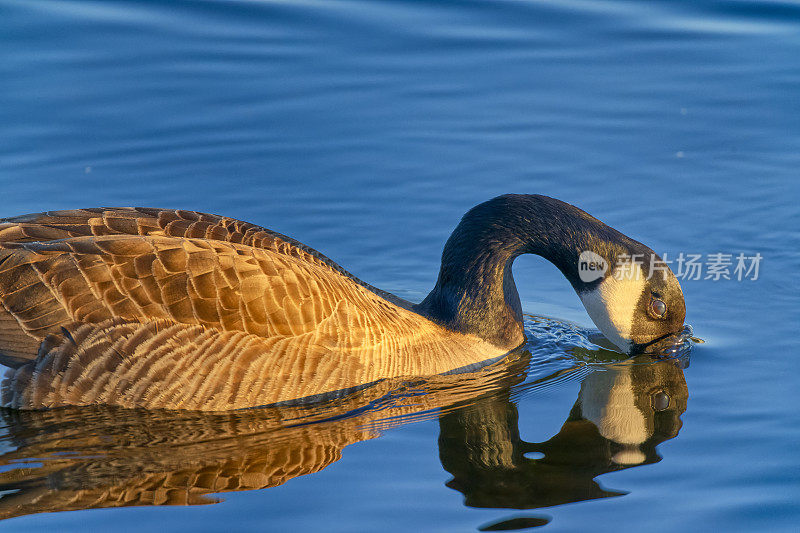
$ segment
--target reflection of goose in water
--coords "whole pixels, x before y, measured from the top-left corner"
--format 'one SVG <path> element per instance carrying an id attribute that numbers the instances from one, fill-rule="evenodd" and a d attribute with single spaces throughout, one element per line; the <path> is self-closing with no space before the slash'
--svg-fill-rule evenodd
<path id="1" fill-rule="evenodd" d="M 625 494 L 604 489 L 593 479 L 604 473 L 659 461 L 656 445 L 677 435 L 681 425 L 680 417 L 687 407 L 688 392 L 682 369 L 672 361 L 651 362 L 645 355 L 635 359 L 610 365 L 589 373 L 582 382 L 578 399 L 558 434 L 543 443 L 528 443 L 521 440 L 517 431 L 517 407 L 506 399 L 496 397 L 440 417 L 440 455 L 443 465 L 454 477 L 446 485 L 464 493 L 466 506 L 529 509 Z M 525 456 L 535 454 L 538 458 Z"/>
<path id="2" fill-rule="evenodd" d="M 609 383 L 583 385 L 581 397 L 558 435 L 542 445 L 525 443 L 519 439 L 516 407 L 508 400 L 510 388 L 523 381 L 529 354 L 523 352 L 512 361 L 504 361 L 480 371 L 456 376 L 440 376 L 412 383 L 386 381 L 342 399 L 315 406 L 284 406 L 223 413 L 129 410 L 103 406 L 34 412 L 8 410 L 2 413 L 6 435 L 0 443 L 17 448 L 0 456 L 0 467 L 15 467 L 0 474 L 0 517 L 65 510 L 142 505 L 206 504 L 218 501 L 205 496 L 212 493 L 273 487 L 299 476 L 319 471 L 338 460 L 347 445 L 378 436 L 380 429 L 439 414 L 441 433 L 439 442 L 442 465 L 455 477 L 448 485 L 465 493 L 467 506 L 528 508 L 613 495 L 591 481 L 595 476 L 624 466 L 613 461 L 632 446 L 642 453 L 642 464 L 656 460 L 654 445 L 677 434 L 680 424 L 678 418 L 685 408 L 686 389 L 681 372 L 669 362 L 608 367 L 607 373 L 620 376 L 604 394 L 599 390 Z M 591 402 L 609 398 L 608 412 L 628 409 L 623 398 L 633 401 L 644 419 L 645 433 L 635 432 L 619 443 L 602 436 L 597 427 L 614 427 L 608 416 L 598 424 L 583 417 L 585 387 L 594 388 Z M 669 395 L 668 408 L 658 412 L 647 411 L 646 392 L 652 390 Z M 586 368 L 581 365 L 538 381 L 545 385 L 568 372 Z M 544 459 L 533 460 L 523 457 L 528 450 L 545 453 Z M 30 467 L 21 462 L 34 456 L 41 467 Z M 591 412 L 604 413 L 602 405 L 592 405 Z M 629 384 L 633 394 L 622 393 Z M 591 373 L 583 383 L 594 380 Z"/>
<path id="3" fill-rule="evenodd" d="M 542 195 L 505 195 L 479 205 L 466 214 L 445 245 L 437 284 L 418 306 L 362 282 L 323 255 L 283 235 L 236 220 L 193 212 L 150 209 L 93 209 L 24 215 L 0 223 L 0 361 L 14 368 L 5 382 L 2 405 L 22 408 L 106 404 L 135 407 L 219 410 L 264 405 L 338 391 L 388 378 L 440 374 L 499 358 L 524 342 L 521 307 L 511 271 L 514 258 L 526 252 L 551 260 L 572 284 L 593 320 L 608 338 L 626 352 L 681 330 L 685 313 L 683 297 L 675 276 L 651 250 L 571 205 Z M 589 278 L 578 272 L 584 253 L 591 253 L 592 272 Z M 642 263 L 625 264 L 624 258 L 639 257 Z M 618 264 L 631 270 L 616 277 Z"/>

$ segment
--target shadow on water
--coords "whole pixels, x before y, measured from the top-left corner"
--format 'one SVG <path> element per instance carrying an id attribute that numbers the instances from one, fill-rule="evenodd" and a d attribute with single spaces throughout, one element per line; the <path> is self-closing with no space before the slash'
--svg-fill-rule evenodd
<path id="1" fill-rule="evenodd" d="M 0 519 L 43 512 L 148 505 L 194 505 L 220 502 L 215 493 L 276 487 L 296 477 L 317 472 L 340 459 L 345 446 L 379 436 L 383 430 L 417 420 L 439 418 L 439 453 L 442 466 L 453 476 L 446 486 L 463 493 L 465 506 L 488 508 L 532 509 L 626 494 L 601 487 L 594 478 L 605 473 L 659 461 L 656 445 L 677 435 L 688 396 L 682 368 L 686 359 L 657 360 L 647 355 L 621 361 L 619 354 L 579 345 L 588 342 L 578 328 L 560 322 L 535 319 L 528 331 L 532 341 L 507 359 L 476 372 L 410 381 L 386 381 L 340 399 L 314 405 L 280 406 L 220 413 L 138 410 L 109 407 L 71 408 L 34 412 L 7 410 L 0 412 Z M 516 398 L 538 388 L 552 386 L 565 379 L 581 380 L 580 392 L 567 417 L 560 431 L 544 443 L 524 442 L 519 435 Z M 530 528 L 550 522 L 548 516 L 516 516 L 480 527 L 487 531 Z"/>

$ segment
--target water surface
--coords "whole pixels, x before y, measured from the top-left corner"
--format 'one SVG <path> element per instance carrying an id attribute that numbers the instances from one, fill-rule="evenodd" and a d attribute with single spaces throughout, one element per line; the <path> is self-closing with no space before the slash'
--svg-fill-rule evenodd
<path id="1" fill-rule="evenodd" d="M 4 0 L 0 2 L 0 213 L 4 216 L 53 209 L 103 205 L 182 207 L 232 216 L 274 229 L 315 247 L 369 283 L 418 302 L 434 283 L 442 245 L 462 214 L 478 202 L 505 192 L 543 193 L 571 202 L 662 254 L 762 254 L 758 279 L 683 280 L 688 322 L 707 343 L 694 346 L 688 369 L 666 362 L 630 366 L 588 343 L 585 330 L 593 326 L 569 285 L 549 263 L 524 256 L 514 266 L 524 310 L 549 319 L 528 319 L 528 353 L 498 374 L 459 383 L 387 383 L 387 389 L 308 412 L 273 411 L 234 417 L 98 411 L 3 415 L 0 509 L 21 515 L 1 522 L 3 531 L 165 528 L 174 531 L 260 530 L 391 531 L 454 531 L 541 526 L 554 531 L 794 530 L 800 518 L 800 462 L 794 449 L 800 438 L 796 412 L 800 251 L 797 171 L 800 161 L 800 8 L 796 2 L 463 1 L 122 2 Z M 626 406 L 627 431 L 603 422 L 602 405 Z M 653 410 L 653 381 L 676 402 L 663 413 Z M 187 507 L 150 504 L 215 502 Z M 56 513 L 42 511 L 107 507 Z"/>

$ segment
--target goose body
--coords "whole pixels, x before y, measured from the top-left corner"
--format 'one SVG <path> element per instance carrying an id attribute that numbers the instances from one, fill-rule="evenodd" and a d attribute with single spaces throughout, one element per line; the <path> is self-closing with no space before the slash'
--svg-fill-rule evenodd
<path id="1" fill-rule="evenodd" d="M 569 242 L 570 247 L 591 245 L 600 252 L 617 238 L 626 246 L 636 243 L 568 204 L 540 196 L 508 195 L 480 205 L 467 214 L 446 245 L 439 280 L 430 295 L 418 306 L 366 284 L 320 253 L 284 235 L 234 219 L 190 211 L 141 208 L 98 208 L 25 215 L 0 221 L 0 362 L 10 367 L 2 386 L 3 406 L 32 409 L 72 405 L 107 404 L 130 407 L 220 410 L 261 406 L 344 391 L 387 378 L 447 373 L 502 357 L 524 341 L 521 310 L 510 265 L 519 253 L 541 253 L 565 271 L 557 253 L 570 254 L 563 245 L 553 244 L 556 256 L 548 257 L 518 235 L 543 232 L 538 227 L 515 230 L 515 225 L 536 222 L 526 208 L 539 206 L 538 223 L 557 227 L 577 216 L 591 225 L 583 241 Z M 542 215 L 541 209 L 567 212 L 559 219 Z"/>

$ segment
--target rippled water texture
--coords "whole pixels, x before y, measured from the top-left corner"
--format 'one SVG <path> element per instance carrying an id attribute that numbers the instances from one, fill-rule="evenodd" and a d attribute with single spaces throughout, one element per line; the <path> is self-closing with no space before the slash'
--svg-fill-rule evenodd
<path id="1" fill-rule="evenodd" d="M 682 254 L 762 256 L 758 276 L 682 280 L 689 323 L 704 341 L 661 360 L 622 357 L 595 345 L 590 320 L 561 273 L 540 258 L 520 257 L 513 268 L 526 316 L 527 345 L 507 360 L 469 374 L 384 383 L 328 403 L 211 414 L 90 408 L 0 415 L 0 531 L 168 530 L 173 531 L 489 531 L 541 527 L 554 531 L 795 531 L 800 520 L 800 434 L 794 402 L 798 389 L 800 228 L 800 5 L 796 2 L 373 1 L 123 2 L 0 0 L 0 216 L 96 205 L 137 205 L 191 209 L 227 215 L 278 230 L 318 249 L 367 282 L 418 302 L 434 284 L 442 245 L 464 211 L 483 200 L 505 192 L 542 193 L 571 202 L 672 260 Z"/>

